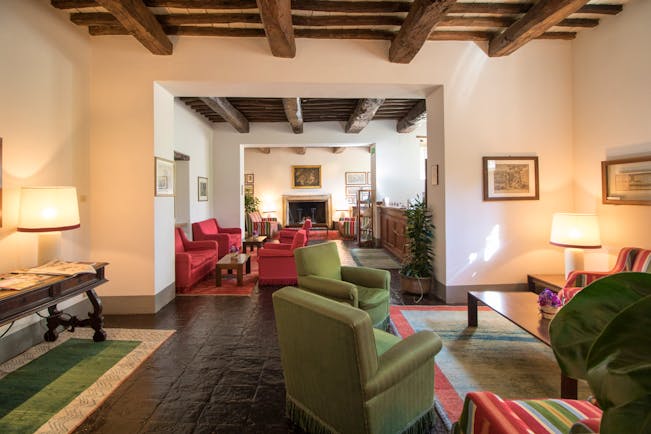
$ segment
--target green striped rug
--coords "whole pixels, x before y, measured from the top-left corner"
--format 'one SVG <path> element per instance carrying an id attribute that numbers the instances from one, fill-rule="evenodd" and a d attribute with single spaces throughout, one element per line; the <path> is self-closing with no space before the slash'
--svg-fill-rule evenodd
<path id="1" fill-rule="evenodd" d="M 68 432 L 77 426 L 173 332 L 165 330 L 140 330 L 106 329 L 109 340 L 99 343 L 94 343 L 90 337 L 82 339 L 76 336 L 87 334 L 87 330 L 79 330 L 73 335 L 66 333 L 59 338 L 61 342 L 39 344 L 16 358 L 0 366 L 0 433 Z"/>

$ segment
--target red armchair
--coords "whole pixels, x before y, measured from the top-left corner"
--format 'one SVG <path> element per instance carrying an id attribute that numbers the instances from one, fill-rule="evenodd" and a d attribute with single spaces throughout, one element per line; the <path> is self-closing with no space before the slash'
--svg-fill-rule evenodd
<path id="1" fill-rule="evenodd" d="M 295 233 L 299 230 L 305 231 L 306 239 L 309 239 L 309 232 L 312 226 L 312 222 L 309 218 L 304 221 L 302 228 L 286 228 L 279 231 L 279 239 L 280 243 L 291 244 L 293 240 Z"/>
<path id="2" fill-rule="evenodd" d="M 638 248 L 625 247 L 621 249 L 615 264 L 611 270 L 607 271 L 587 271 L 577 270 L 570 273 L 563 288 L 559 292 L 559 297 L 566 301 L 570 299 L 584 287 L 598 279 L 611 274 L 627 271 L 650 272 L 651 264 L 651 251 Z"/>
<path id="3" fill-rule="evenodd" d="M 193 238 L 197 241 L 204 240 L 213 240 L 218 242 L 218 256 L 220 259 L 228 253 L 231 246 L 235 245 L 239 249 L 241 249 L 242 243 L 242 232 L 240 228 L 224 228 L 219 225 L 216 219 L 212 218 L 203 221 L 192 223 Z"/>
<path id="4" fill-rule="evenodd" d="M 181 228 L 175 228 L 175 286 L 180 292 L 184 292 L 207 275 L 215 270 L 218 249 L 217 242 L 209 240 L 199 241 L 189 241 Z"/>
<path id="5" fill-rule="evenodd" d="M 294 257 L 294 249 L 305 246 L 307 242 L 307 237 L 304 230 L 294 231 L 294 237 L 291 244 L 265 244 L 264 247 L 258 250 L 259 280 L 259 285 L 286 285 L 297 284 L 297 275 Z"/>

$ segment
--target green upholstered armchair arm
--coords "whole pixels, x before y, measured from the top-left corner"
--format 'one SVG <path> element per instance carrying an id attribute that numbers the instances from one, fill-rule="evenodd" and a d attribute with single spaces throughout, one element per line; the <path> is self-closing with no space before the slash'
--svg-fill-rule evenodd
<path id="1" fill-rule="evenodd" d="M 299 288 L 318 294 L 325 297 L 350 304 L 354 307 L 358 307 L 358 298 L 357 289 L 355 285 L 347 282 L 311 275 L 307 276 L 298 276 L 298 284 Z"/>
<path id="2" fill-rule="evenodd" d="M 405 378 L 413 371 L 422 366 L 428 359 L 432 359 L 442 349 L 442 342 L 440 337 L 436 333 L 427 331 L 421 331 L 404 339 L 385 352 L 378 360 L 378 369 L 376 373 L 368 382 L 365 386 L 366 399 L 371 398 L 385 391 L 401 381 Z"/>
<path id="3" fill-rule="evenodd" d="M 360 267 L 342 266 L 341 269 L 342 280 L 366 287 L 371 288 L 383 288 L 389 290 L 390 286 L 390 271 L 365 267 Z"/>

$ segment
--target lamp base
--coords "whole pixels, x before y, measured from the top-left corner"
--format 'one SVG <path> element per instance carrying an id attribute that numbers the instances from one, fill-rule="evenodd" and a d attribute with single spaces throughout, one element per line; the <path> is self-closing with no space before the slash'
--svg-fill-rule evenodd
<path id="1" fill-rule="evenodd" d="M 566 248 L 564 252 L 565 262 L 565 278 L 567 279 L 570 273 L 575 270 L 584 270 L 584 253 L 583 249 L 579 248 Z"/>
<path id="2" fill-rule="evenodd" d="M 57 231 L 53 232 L 44 232 L 39 234 L 38 239 L 38 255 L 37 259 L 38 261 L 37 265 L 42 265 L 53 260 L 59 259 L 60 255 L 60 246 L 61 232 Z"/>

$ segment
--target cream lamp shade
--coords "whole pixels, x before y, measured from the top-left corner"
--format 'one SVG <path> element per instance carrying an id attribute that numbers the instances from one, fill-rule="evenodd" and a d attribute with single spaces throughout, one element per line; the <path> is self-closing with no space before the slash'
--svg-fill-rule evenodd
<path id="1" fill-rule="evenodd" d="M 80 227 L 80 222 L 76 188 L 72 187 L 22 187 L 21 191 L 19 220 L 17 230 L 23 232 L 38 232 L 61 231 L 75 229 Z"/>
<path id="2" fill-rule="evenodd" d="M 80 222 L 76 188 L 65 186 L 59 187 L 25 187 L 21 188 L 19 218 L 17 230 L 21 232 L 39 232 L 38 247 L 38 266 L 59 258 L 59 252 L 61 231 L 75 229 L 80 227 Z"/>
<path id="3" fill-rule="evenodd" d="M 576 213 L 556 213 L 553 215 L 550 239 L 550 243 L 557 246 L 565 247 L 565 277 L 567 277 L 571 271 L 584 269 L 583 264 L 583 249 L 588 248 L 600 248 L 601 246 L 599 226 L 596 214 Z"/>

